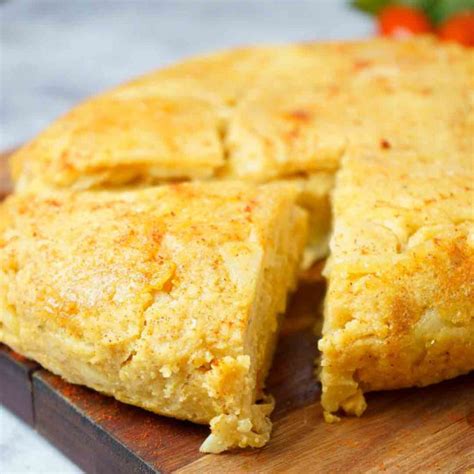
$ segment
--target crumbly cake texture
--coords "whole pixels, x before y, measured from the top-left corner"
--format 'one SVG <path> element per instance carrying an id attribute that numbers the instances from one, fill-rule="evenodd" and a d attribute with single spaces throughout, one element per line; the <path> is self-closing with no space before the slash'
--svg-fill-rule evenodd
<path id="1" fill-rule="evenodd" d="M 331 256 L 324 271 L 330 283 L 325 302 L 323 337 L 318 344 L 323 356 L 321 361 L 322 401 L 328 422 L 338 420 L 330 414 L 342 409 L 348 413 L 360 415 L 366 408 L 363 392 L 431 384 L 474 370 L 474 173 L 473 158 L 465 161 L 448 157 L 444 160 L 426 162 L 415 156 L 396 156 L 359 155 L 355 157 L 348 157 L 338 175 L 334 198 L 335 228 L 331 243 Z"/>
<path id="2" fill-rule="evenodd" d="M 21 193 L 9 198 L 0 209 L 0 340 L 19 352 L 73 383 L 83 384 L 123 401 L 165 415 L 211 425 L 211 433 L 202 446 L 204 452 L 218 452 L 235 447 L 259 447 L 267 442 L 271 429 L 269 417 L 274 402 L 263 391 L 265 377 L 270 365 L 279 325 L 279 316 L 284 312 L 288 290 L 294 287 L 300 258 L 306 241 L 307 215 L 295 202 L 297 191 L 294 185 L 274 184 L 259 186 L 229 183 L 179 184 L 125 192 L 82 192 L 52 191 L 39 194 Z"/>
<path id="3" fill-rule="evenodd" d="M 342 43 L 317 43 L 247 48 L 196 58 L 145 76 L 81 104 L 14 155 L 12 165 L 17 190 L 35 191 L 52 188 L 93 189 L 125 189 L 176 180 L 243 180 L 249 182 L 292 182 L 299 190 L 299 203 L 309 211 L 309 240 L 302 266 L 326 255 L 331 234 L 331 254 L 326 271 L 329 283 L 321 348 L 322 401 L 328 419 L 340 409 L 360 415 L 365 407 L 363 391 L 429 384 L 474 369 L 473 340 L 472 253 L 474 129 L 474 51 L 452 44 L 443 44 L 428 36 L 399 41 L 382 39 Z"/>

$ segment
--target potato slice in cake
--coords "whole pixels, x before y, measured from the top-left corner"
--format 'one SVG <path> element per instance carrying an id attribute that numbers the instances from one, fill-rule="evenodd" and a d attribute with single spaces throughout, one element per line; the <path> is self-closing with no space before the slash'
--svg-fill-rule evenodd
<path id="1" fill-rule="evenodd" d="M 340 409 L 359 416 L 366 408 L 363 392 L 431 384 L 474 370 L 474 170 L 472 161 L 447 156 L 444 160 L 425 160 L 412 155 L 373 156 L 360 154 L 356 157 L 348 156 L 336 181 L 334 201 L 334 234 L 330 245 L 331 255 L 325 271 L 330 283 L 325 303 L 323 337 L 319 344 L 322 355 L 321 379 L 323 386 L 322 402 L 329 420 L 335 419 L 331 414 Z"/>
<path id="2" fill-rule="evenodd" d="M 306 240 L 306 213 L 295 205 L 297 191 L 293 185 L 275 184 L 257 186 L 230 182 L 223 184 L 180 184 L 127 192 L 55 192 L 19 194 L 8 199 L 0 209 L 0 340 L 73 383 L 83 384 L 123 401 L 165 415 L 211 425 L 211 434 L 201 448 L 208 452 L 219 452 L 232 447 L 261 446 L 270 438 L 272 401 L 263 392 L 265 377 L 270 365 L 279 325 L 279 315 L 284 311 L 288 291 L 293 288 L 300 259 Z"/>

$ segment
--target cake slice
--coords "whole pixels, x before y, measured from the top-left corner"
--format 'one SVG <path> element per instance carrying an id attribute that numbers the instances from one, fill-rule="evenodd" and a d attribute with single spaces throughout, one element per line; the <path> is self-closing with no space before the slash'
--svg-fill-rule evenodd
<path id="1" fill-rule="evenodd" d="M 12 158 L 12 174 L 16 181 L 16 189 L 67 188 L 79 190 L 112 188 L 127 185 L 141 185 L 173 180 L 207 178 L 225 163 L 220 142 L 218 111 L 206 102 L 197 98 L 152 96 L 140 94 L 138 90 L 133 96 L 120 97 L 107 95 L 85 102 L 51 125 L 34 140 L 23 147 Z"/>
<path id="2" fill-rule="evenodd" d="M 336 419 L 332 414 L 342 409 L 347 413 L 360 415 L 366 407 L 364 392 L 431 384 L 474 370 L 474 170 L 472 157 L 451 155 L 439 160 L 421 158 L 412 154 L 373 155 L 359 151 L 356 157 L 347 156 L 337 178 L 334 199 L 334 232 L 330 246 L 331 255 L 325 270 L 329 283 L 325 304 L 323 336 L 319 343 L 321 358 L 322 403 L 329 421 Z"/>
<path id="3" fill-rule="evenodd" d="M 21 193 L 7 199 L 0 209 L 0 340 L 70 382 L 87 386 L 125 402 L 165 415 L 211 425 L 211 434 L 201 447 L 204 452 L 218 452 L 235 447 L 260 447 L 268 441 L 271 428 L 272 399 L 263 393 L 265 377 L 270 365 L 279 325 L 279 316 L 284 312 L 288 290 L 293 288 L 300 259 L 306 240 L 306 213 L 295 205 L 297 191 L 293 185 L 277 184 L 257 186 L 229 182 L 206 184 L 183 184 L 123 192 L 67 192 Z"/>

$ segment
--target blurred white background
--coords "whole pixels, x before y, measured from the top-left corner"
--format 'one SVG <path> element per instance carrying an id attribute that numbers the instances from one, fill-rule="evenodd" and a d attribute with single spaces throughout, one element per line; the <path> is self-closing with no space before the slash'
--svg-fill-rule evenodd
<path id="1" fill-rule="evenodd" d="M 371 19 L 349 8 L 345 0 L 154 0 L 7 0 L 0 3 L 0 149 L 11 148 L 31 138 L 51 121 L 82 99 L 139 74 L 188 56 L 234 45 L 364 37 L 373 32 Z M 72 473 L 80 471 L 32 430 L 0 407 L 0 472 Z"/>

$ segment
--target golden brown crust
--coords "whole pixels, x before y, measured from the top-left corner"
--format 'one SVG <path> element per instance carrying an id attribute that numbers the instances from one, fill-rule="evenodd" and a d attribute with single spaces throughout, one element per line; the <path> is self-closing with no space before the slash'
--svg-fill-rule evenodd
<path id="1" fill-rule="evenodd" d="M 275 47 L 242 49 L 191 60 L 142 77 L 87 102 L 66 115 L 13 157 L 13 169 L 18 188 L 37 186 L 72 187 L 79 189 L 118 186 L 130 183 L 156 183 L 178 178 L 237 177 L 260 181 L 322 171 L 335 171 L 345 150 L 355 148 L 410 150 L 427 157 L 443 157 L 446 153 L 466 154 L 470 152 L 469 134 L 473 125 L 467 118 L 472 98 L 473 54 L 460 47 L 440 44 L 430 37 L 415 40 L 395 41 L 381 39 L 350 43 L 318 43 Z"/>

